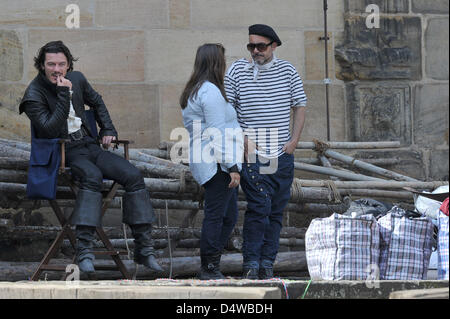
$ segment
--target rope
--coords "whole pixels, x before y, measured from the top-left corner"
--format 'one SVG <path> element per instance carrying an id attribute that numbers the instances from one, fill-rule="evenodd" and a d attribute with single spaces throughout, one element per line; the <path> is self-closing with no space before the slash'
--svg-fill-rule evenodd
<path id="1" fill-rule="evenodd" d="M 172 253 L 170 236 L 169 227 L 168 208 L 168 202 L 169 201 L 165 200 L 166 208 L 165 213 L 166 211 L 166 228 L 168 240 L 168 244 L 170 263 L 170 267 L 169 278 L 172 278 L 173 261 L 172 257 Z"/>
<path id="2" fill-rule="evenodd" d="M 330 148 L 330 144 L 325 143 L 325 142 L 320 141 L 316 139 L 313 139 L 313 141 L 315 145 L 313 150 L 319 152 L 317 153 L 323 154 L 326 150 Z"/>
<path id="3" fill-rule="evenodd" d="M 328 196 L 329 201 L 332 201 L 331 194 L 333 194 L 335 204 L 336 203 L 341 203 L 342 201 L 342 199 L 337 187 L 333 180 L 326 180 L 325 183 L 330 192 Z"/>
<path id="4" fill-rule="evenodd" d="M 131 259 L 131 252 L 128 245 L 128 240 L 126 230 L 126 226 L 123 222 L 122 224 L 123 227 L 122 227 L 125 243 L 127 251 L 127 256 L 130 261 Z M 119 197 L 120 201 L 120 209 L 123 216 L 123 202 L 122 197 Z"/>
<path id="5" fill-rule="evenodd" d="M 131 251 L 128 244 L 128 240 L 126 230 L 126 226 L 123 222 L 122 224 L 122 228 L 125 242 L 127 253 L 128 260 L 132 260 L 131 255 Z M 137 275 L 138 271 L 138 265 L 137 263 L 133 263 L 135 264 L 135 268 L 132 276 L 132 280 L 136 280 Z M 119 197 L 120 201 L 120 207 L 122 215 L 123 217 L 123 202 L 122 197 Z"/>
<path id="6" fill-rule="evenodd" d="M 310 285 L 312 281 L 313 280 L 309 280 L 308 283 L 308 284 L 301 298 L 301 299 L 305 299 L 303 298 L 305 297 Z"/>
<path id="7" fill-rule="evenodd" d="M 291 198 L 295 200 L 298 204 L 304 197 L 300 180 L 298 178 L 294 178 L 294 182 L 293 180 L 291 191 L 292 190 Z"/>

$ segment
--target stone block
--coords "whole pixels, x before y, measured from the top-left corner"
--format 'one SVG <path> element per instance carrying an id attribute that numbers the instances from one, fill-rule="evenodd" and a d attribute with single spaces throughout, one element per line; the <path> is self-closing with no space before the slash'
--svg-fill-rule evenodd
<path id="1" fill-rule="evenodd" d="M 10 139 L 28 141 L 30 138 L 30 122 L 28 118 L 25 114 L 20 115 L 16 112 L 0 107 L 0 137 Z"/>
<path id="2" fill-rule="evenodd" d="M 423 289 L 417 289 L 398 291 L 393 292 L 389 295 L 389 299 L 445 299 L 449 300 L 449 290 L 446 286 L 446 288 Z"/>
<path id="3" fill-rule="evenodd" d="M 435 149 L 431 151 L 430 160 L 430 171 L 429 175 L 431 180 L 444 180 L 449 181 L 449 148 L 441 150 L 439 149 L 437 150 Z"/>
<path id="4" fill-rule="evenodd" d="M 348 113 L 350 116 L 350 135 L 354 141 L 382 141 L 399 140 L 405 145 L 411 144 L 411 103 L 410 99 L 411 90 L 408 84 L 404 83 L 390 82 L 379 82 L 374 84 L 347 85 L 347 93 Z"/>
<path id="5" fill-rule="evenodd" d="M 68 47 L 71 51 L 73 56 L 80 59 L 75 64 L 74 69 L 82 71 L 89 81 L 138 82 L 143 82 L 145 77 L 145 37 L 143 31 L 88 30 L 51 30 L 33 29 L 29 31 L 29 54 L 26 62 L 30 65 L 29 69 L 28 80 L 34 78 L 37 73 L 33 66 L 33 59 L 40 47 L 52 40 L 62 40 Z"/>
<path id="6" fill-rule="evenodd" d="M 305 125 L 301 137 L 301 141 L 312 141 L 313 139 L 326 140 L 327 136 L 326 100 L 325 84 L 305 84 L 304 89 L 308 99 L 307 105 Z M 330 137 L 332 141 L 342 141 L 346 140 L 346 115 L 344 97 L 344 90 L 342 86 L 336 85 L 329 85 L 329 103 L 330 125 Z"/>
<path id="7" fill-rule="evenodd" d="M 13 84 L 6 84 L 0 83 L 0 109 L 6 109 L 11 111 L 18 112 L 20 102 L 26 89 L 25 85 L 19 83 Z"/>
<path id="8" fill-rule="evenodd" d="M 366 9 L 368 5 L 374 4 L 378 6 L 381 13 L 409 13 L 409 0 L 391 0 L 387 1 L 383 0 L 345 0 L 345 12 L 362 13 L 366 13 Z"/>
<path id="9" fill-rule="evenodd" d="M 122 284 L 116 281 L 105 281 L 99 282 L 91 281 L 70 282 L 58 281 L 45 281 L 43 282 L 32 282 L 0 283 L 0 298 L 3 299 L 246 299 L 281 299 L 281 290 L 277 287 L 244 287 L 235 285 L 227 287 L 225 286 L 170 286 L 168 285 L 164 286 L 154 283 L 146 284 L 135 281 L 129 284 Z"/>
<path id="10" fill-rule="evenodd" d="M 184 128 L 182 117 L 182 112 L 181 108 L 179 104 L 179 99 L 184 88 L 184 85 L 163 85 L 159 87 L 160 101 L 160 133 L 161 141 L 170 141 L 170 134 L 172 130 L 179 127 Z"/>
<path id="11" fill-rule="evenodd" d="M 148 50 L 146 57 L 146 82 L 156 84 L 185 84 L 188 80 L 193 68 L 196 52 L 198 47 L 205 43 L 222 43 L 226 50 L 226 58 L 228 66 L 237 59 L 249 57 L 249 52 L 245 49 L 248 42 L 248 32 L 245 28 L 229 31 L 211 31 L 189 30 L 151 30 L 146 33 L 146 40 L 151 50 Z M 286 30 L 279 32 L 279 35 L 284 42 L 282 46 L 276 49 L 276 54 L 278 58 L 286 59 L 293 64 L 301 75 L 303 74 L 303 59 L 301 55 L 303 51 L 303 33 Z"/>
<path id="12" fill-rule="evenodd" d="M 368 29 L 365 23 L 365 18 L 361 16 L 347 16 L 345 23 L 345 33 L 343 43 L 335 46 L 335 55 L 336 59 L 340 65 L 340 72 L 335 76 L 345 81 L 362 80 L 374 80 L 401 79 L 420 80 L 422 76 L 421 72 L 422 68 L 422 63 L 421 42 L 422 32 L 421 19 L 418 17 L 384 17 L 380 18 L 380 28 L 376 28 Z"/>
<path id="13" fill-rule="evenodd" d="M 449 18 L 430 18 L 428 22 L 427 28 L 425 32 L 425 48 L 426 52 L 425 69 L 427 76 L 437 80 L 449 80 Z"/>
<path id="14" fill-rule="evenodd" d="M 170 28 L 188 28 L 190 25 L 191 10 L 190 9 L 190 0 L 169 0 L 170 20 Z"/>
<path id="15" fill-rule="evenodd" d="M 415 89 L 414 118 L 414 139 L 415 143 L 422 147 L 433 148 L 440 145 L 449 147 L 449 89 L 448 84 L 420 84 Z"/>
<path id="16" fill-rule="evenodd" d="M 118 133 L 120 139 L 126 139 L 134 141 L 131 147 L 136 148 L 144 148 L 155 147 L 160 143 L 159 132 L 159 109 L 158 105 L 159 101 L 158 88 L 155 86 L 142 84 L 130 85 L 124 85 L 116 84 L 112 85 L 98 84 L 92 85 L 102 96 Z"/>
<path id="17" fill-rule="evenodd" d="M 218 0 L 191 0 L 191 22 L 193 27 L 204 28 L 226 28 L 247 27 L 252 24 L 261 23 L 267 24 L 273 27 L 277 31 L 281 28 L 319 28 L 323 27 L 323 1 L 295 0 L 285 0 L 281 2 L 268 0 L 258 0 L 250 1 L 230 0 L 226 1 Z M 331 29 L 341 27 L 343 18 L 343 5 L 342 1 L 329 1 L 328 18 L 328 25 Z"/>
<path id="18" fill-rule="evenodd" d="M 96 0 L 95 17 L 95 25 L 101 27 L 109 27 L 158 28 L 168 28 L 169 24 L 169 9 L 168 2 L 164 0 L 132 0 L 128 1 L 114 0 Z"/>
<path id="19" fill-rule="evenodd" d="M 412 6 L 412 11 L 416 13 L 442 14 L 449 14 L 449 1 L 447 0 L 435 0 L 431 1 L 427 0 L 411 0 Z"/>
<path id="20" fill-rule="evenodd" d="M 3 8 L 0 12 L 0 25 L 4 24 L 23 25 L 30 27 L 66 27 L 66 19 L 72 12 L 66 13 L 66 6 L 70 4 L 77 4 L 80 10 L 80 28 L 87 27 L 91 27 L 93 24 L 93 4 L 91 0 L 75 0 L 71 1 L 49 0 L 44 1 L 26 0 L 16 1 L 0 0 L 0 8 Z"/>
<path id="21" fill-rule="evenodd" d="M 325 48 L 324 40 L 320 40 L 324 33 L 319 31 L 305 31 L 304 35 L 305 57 L 305 68 L 306 80 L 323 80 L 325 77 Z M 335 72 L 333 63 L 334 59 L 332 40 L 333 33 L 328 32 L 329 39 L 327 43 L 328 59 L 328 71 L 329 77 Z"/>
<path id="22" fill-rule="evenodd" d="M 17 32 L 13 30 L 0 30 L 0 81 L 20 81 L 23 76 L 23 44 L 21 38 Z"/>

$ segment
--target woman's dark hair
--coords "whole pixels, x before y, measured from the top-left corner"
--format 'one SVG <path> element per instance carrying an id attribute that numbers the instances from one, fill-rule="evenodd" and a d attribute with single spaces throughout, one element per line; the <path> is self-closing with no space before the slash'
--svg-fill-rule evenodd
<path id="1" fill-rule="evenodd" d="M 44 66 L 45 58 L 46 53 L 62 53 L 66 56 L 68 63 L 69 67 L 68 71 L 73 71 L 73 63 L 79 59 L 75 59 L 70 52 L 70 50 L 66 47 L 62 41 L 53 41 L 46 44 L 40 48 L 38 53 L 36 57 L 34 57 L 34 66 L 39 72 L 43 72 L 42 66 Z"/>
<path id="2" fill-rule="evenodd" d="M 220 44 L 211 44 L 207 43 L 199 47 L 197 50 L 193 71 L 189 80 L 186 85 L 179 102 L 182 109 L 186 108 L 189 99 L 196 97 L 199 89 L 205 81 L 209 81 L 217 86 L 221 92 L 224 98 L 228 103 L 224 87 L 224 77 L 226 68 L 225 55 L 225 48 Z"/>

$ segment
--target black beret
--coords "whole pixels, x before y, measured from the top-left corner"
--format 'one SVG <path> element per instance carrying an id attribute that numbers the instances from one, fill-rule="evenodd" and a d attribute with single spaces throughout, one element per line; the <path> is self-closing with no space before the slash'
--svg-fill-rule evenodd
<path id="1" fill-rule="evenodd" d="M 278 46 L 281 46 L 282 42 L 281 41 L 275 32 L 270 26 L 262 24 L 255 24 L 249 27 L 249 35 L 258 35 L 266 37 L 272 40 L 277 43 Z"/>

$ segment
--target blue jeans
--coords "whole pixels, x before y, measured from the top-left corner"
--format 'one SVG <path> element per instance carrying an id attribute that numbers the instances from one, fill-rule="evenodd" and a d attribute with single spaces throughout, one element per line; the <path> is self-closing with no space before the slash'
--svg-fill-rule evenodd
<path id="1" fill-rule="evenodd" d="M 282 226 L 283 212 L 290 198 L 290 190 L 294 175 L 294 156 L 290 154 L 285 153 L 278 158 L 278 166 L 273 174 L 261 174 L 261 168 L 267 167 L 269 163 L 265 164 L 260 162 L 259 158 L 256 159 L 256 163 L 244 163 L 241 175 L 241 187 L 246 195 L 247 203 L 247 208 L 244 219 L 243 232 L 243 268 L 271 268 L 276 258 L 279 246 L 279 239 Z"/>
<path id="2" fill-rule="evenodd" d="M 228 188 L 231 179 L 229 174 L 224 172 L 218 167 L 217 173 L 207 182 L 202 186 L 205 188 L 204 199 L 204 216 L 200 244 L 200 252 L 202 256 L 212 256 L 221 254 L 232 232 L 237 221 L 238 213 L 237 200 L 238 188 Z"/>

